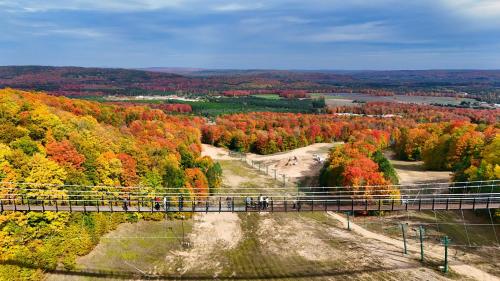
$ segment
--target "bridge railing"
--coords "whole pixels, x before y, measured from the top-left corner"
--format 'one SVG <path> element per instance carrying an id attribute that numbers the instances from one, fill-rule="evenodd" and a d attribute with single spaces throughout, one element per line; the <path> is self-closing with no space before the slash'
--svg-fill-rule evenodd
<path id="1" fill-rule="evenodd" d="M 249 202 L 248 197 L 212 197 L 207 200 L 187 200 L 169 201 L 168 206 L 173 211 L 191 211 L 195 212 L 206 211 L 272 211 L 311 210 L 363 211 L 382 210 L 428 210 L 469 209 L 487 209 L 500 207 L 500 194 L 455 194 L 451 196 L 439 195 L 397 199 L 385 197 L 365 199 L 352 199 L 337 197 L 314 198 L 286 196 L 282 197 L 272 197 L 265 201 L 260 201 L 256 198 Z M 138 197 L 127 200 L 116 198 L 112 199 L 90 198 L 59 197 L 33 198 L 26 198 L 21 195 L 0 198 L 0 204 L 3 211 L 7 206 L 9 210 L 22 210 L 29 211 L 38 207 L 43 211 L 53 211 L 78 209 L 85 212 L 88 207 L 95 211 L 117 211 L 121 209 L 143 211 L 157 211 L 166 207 L 161 201 L 144 197 Z"/>

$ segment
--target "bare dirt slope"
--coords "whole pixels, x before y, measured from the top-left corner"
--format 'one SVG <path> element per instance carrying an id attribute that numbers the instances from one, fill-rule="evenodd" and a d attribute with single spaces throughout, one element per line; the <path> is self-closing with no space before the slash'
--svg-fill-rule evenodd
<path id="1" fill-rule="evenodd" d="M 445 171 L 425 171 L 424 165 L 422 161 L 407 161 L 397 160 L 393 152 L 387 152 L 385 154 L 393 165 L 397 173 L 399 178 L 400 184 L 412 184 L 432 182 L 448 182 L 451 177 L 451 172 Z"/>
<path id="2" fill-rule="evenodd" d="M 262 170 L 267 172 L 273 178 L 275 169 L 279 178 L 284 174 L 289 182 L 295 183 L 306 177 L 314 177 L 318 175 L 323 164 L 314 159 L 313 155 L 316 155 L 322 159 L 326 159 L 331 148 L 339 143 L 317 143 L 315 144 L 285 152 L 268 155 L 259 155 L 251 153 L 246 153 L 244 157 L 247 163 L 251 164 L 253 160 L 254 164 L 260 163 Z M 235 156 L 233 157 L 229 155 L 229 151 L 225 149 L 203 144 L 202 147 L 202 155 L 206 155 L 218 160 L 232 160 L 239 159 Z M 267 169 L 263 168 L 267 166 Z"/>
<path id="3" fill-rule="evenodd" d="M 465 264 L 450 257 L 450 266 L 452 270 L 461 275 L 478 280 L 500 280 L 499 278 L 477 268 L 473 266 Z M 379 241 L 386 244 L 398 247 L 401 245 L 401 241 L 367 230 L 361 227 L 356 224 L 351 222 L 350 227 L 354 232 L 366 238 Z M 441 253 L 442 249 L 437 249 L 435 246 L 431 251 L 427 251 L 426 255 L 433 259 L 437 260 L 441 260 L 443 258 Z M 330 212 L 329 215 L 333 218 L 339 221 L 346 227 L 348 222 L 344 217 L 338 214 Z M 420 250 L 418 247 L 412 245 L 408 245 L 408 250 L 412 253 L 410 254 L 416 258 Z"/>

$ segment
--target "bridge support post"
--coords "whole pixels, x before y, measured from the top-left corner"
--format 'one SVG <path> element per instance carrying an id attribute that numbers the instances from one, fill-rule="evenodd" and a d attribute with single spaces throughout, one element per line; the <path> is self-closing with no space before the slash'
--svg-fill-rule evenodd
<path id="1" fill-rule="evenodd" d="M 208 213 L 209 207 L 209 201 L 207 197 L 206 204 L 206 213 Z"/>
<path id="2" fill-rule="evenodd" d="M 444 245 L 445 249 L 445 257 L 444 261 L 443 272 L 446 273 L 448 272 L 448 249 L 449 241 L 448 236 L 445 236 L 443 240 Z"/>
<path id="3" fill-rule="evenodd" d="M 283 199 L 284 205 L 284 209 L 286 213 L 287 211 L 287 202 L 285 196 Z"/>
<path id="4" fill-rule="evenodd" d="M 419 202 L 418 209 L 420 212 L 421 208 L 422 198 L 419 198 Z"/>
<path id="5" fill-rule="evenodd" d="M 420 224 L 419 228 L 419 232 L 420 246 L 420 261 L 423 262 L 424 260 L 424 253 L 423 236 L 423 228 Z"/>
<path id="6" fill-rule="evenodd" d="M 72 208 L 71 199 L 68 199 L 68 203 L 70 210 L 70 212 L 72 212 Z M 29 199 L 28 201 L 28 208 L 29 206 Z"/>
<path id="7" fill-rule="evenodd" d="M 474 196 L 473 201 L 473 211 L 475 211 L 476 207 L 475 209 L 476 205 L 475 207 L 476 203 L 476 199 Z"/>
<path id="8" fill-rule="evenodd" d="M 351 199 L 351 210 L 354 214 L 354 199 Z"/>
<path id="9" fill-rule="evenodd" d="M 404 224 L 401 224 L 402 236 L 403 238 L 404 252 L 403 252 L 406 256 L 407 252 L 407 243 L 406 239 L 405 226 Z"/>
<path id="10" fill-rule="evenodd" d="M 349 212 L 346 212 L 347 218 L 347 230 L 351 230 L 350 227 L 350 217 Z"/>
<path id="11" fill-rule="evenodd" d="M 392 198 L 391 209 L 391 211 L 394 211 L 394 200 L 395 202 L 394 198 Z"/>
<path id="12" fill-rule="evenodd" d="M 0 212 L 4 212 L 3 202 L 4 201 L 0 200 Z"/>
<path id="13" fill-rule="evenodd" d="M 378 202 L 378 212 L 382 211 L 381 210 L 381 199 L 379 199 Z"/>
<path id="14" fill-rule="evenodd" d="M 435 198 L 432 198 L 432 209 L 434 212 L 435 208 Z"/>

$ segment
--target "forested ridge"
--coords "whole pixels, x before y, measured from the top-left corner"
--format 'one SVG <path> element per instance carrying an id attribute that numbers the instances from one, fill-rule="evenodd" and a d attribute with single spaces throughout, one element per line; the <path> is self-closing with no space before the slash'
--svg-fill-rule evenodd
<path id="1" fill-rule="evenodd" d="M 68 67 L 34 66 L 1 66 L 0 71 L 0 87 L 12 87 L 29 90 L 42 90 L 58 95 L 79 97 L 115 95 L 128 95 L 189 94 L 200 94 L 243 93 L 247 92 L 258 93 L 301 91 L 329 93 L 343 93 L 356 92 L 379 96 L 395 95 L 456 96 L 466 96 L 493 103 L 498 103 L 500 94 L 500 72 L 496 70 L 433 70 L 411 71 L 317 71 L 255 70 L 202 70 L 190 72 L 179 72 L 183 75 L 170 73 L 127 69 Z"/>
<path id="2" fill-rule="evenodd" d="M 0 179 L 2 187 L 11 189 L 1 189 L 2 193 L 21 193 L 29 197 L 29 190 L 18 182 L 54 185 L 40 185 L 51 195 L 63 194 L 74 185 L 79 189 L 99 190 L 100 186 L 116 186 L 116 190 L 127 191 L 129 186 L 139 186 L 141 191 L 168 191 L 184 193 L 187 199 L 194 196 L 203 198 L 221 185 L 221 168 L 208 157 L 200 157 L 200 127 L 203 122 L 201 118 L 167 115 L 163 111 L 144 107 L 122 107 L 22 91 L 6 89 L 0 91 Z M 103 234 L 125 221 L 137 220 L 139 215 L 70 214 L 64 213 L 28 213 L 8 212 L 0 215 L 0 280 L 19 280 L 40 279 L 42 271 L 60 266 L 70 268 L 74 265 L 76 256 L 88 253 Z M 155 219 L 152 215 L 145 218 Z"/>

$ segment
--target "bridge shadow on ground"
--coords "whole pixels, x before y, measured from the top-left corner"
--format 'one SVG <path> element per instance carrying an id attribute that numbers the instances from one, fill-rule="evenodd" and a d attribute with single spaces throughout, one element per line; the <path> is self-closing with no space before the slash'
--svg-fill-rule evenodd
<path id="1" fill-rule="evenodd" d="M 11 265 L 33 269 L 40 269 L 49 274 L 64 276 L 69 277 L 69 276 L 82 277 L 101 279 L 130 280 L 215 280 L 250 280 L 273 279 L 289 279 L 331 277 L 336 277 L 370 273 L 385 272 L 395 270 L 402 270 L 417 269 L 425 266 L 417 263 L 410 265 L 394 267 L 372 267 L 359 269 L 345 270 L 336 268 L 320 269 L 316 272 L 301 272 L 281 273 L 274 274 L 268 273 L 260 274 L 256 275 L 244 274 L 237 276 L 219 276 L 183 274 L 184 275 L 161 275 L 145 274 L 135 271 L 92 269 L 71 270 L 57 269 L 48 269 L 36 266 L 19 261 L 0 261 L 1 265 Z"/>

